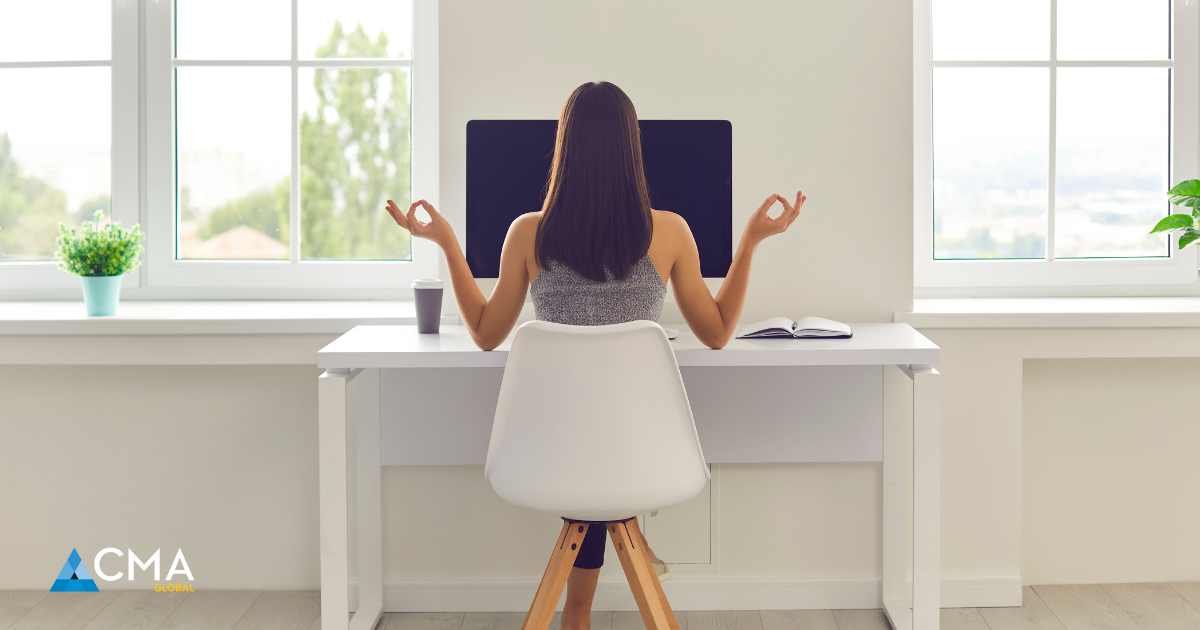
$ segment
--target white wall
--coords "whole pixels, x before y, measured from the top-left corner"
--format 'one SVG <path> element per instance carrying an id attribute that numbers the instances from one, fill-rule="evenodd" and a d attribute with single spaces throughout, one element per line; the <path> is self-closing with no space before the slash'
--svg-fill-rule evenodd
<path id="1" fill-rule="evenodd" d="M 803 187 L 810 200 L 786 236 L 766 241 L 756 257 L 745 316 L 750 321 L 770 316 L 818 314 L 856 321 L 889 321 L 892 312 L 910 310 L 912 297 L 912 156 L 911 5 L 893 0 L 752 2 L 734 4 L 709 0 L 688 3 L 629 0 L 597 2 L 528 1 L 502 2 L 474 1 L 442 2 L 440 10 L 441 208 L 461 237 L 465 228 L 465 125 L 471 119 L 556 118 L 567 95 L 584 81 L 609 80 L 627 92 L 642 118 L 730 119 L 734 131 L 733 193 L 735 236 L 739 236 L 747 216 L 771 193 L 791 194 Z"/>
<path id="2" fill-rule="evenodd" d="M 880 466 L 873 464 L 825 464 L 797 465 L 722 465 L 721 470 L 721 573 L 700 576 L 706 578 L 786 578 L 877 577 L 880 573 Z M 385 496 L 385 582 L 521 580 L 539 580 L 561 524 L 559 519 L 507 505 L 492 492 L 479 466 L 387 466 L 383 489 Z M 601 579 L 624 581 L 619 564 L 610 550 Z"/>
<path id="3" fill-rule="evenodd" d="M 1021 364 L 1016 332 L 1009 330 L 924 330 L 920 331 L 942 348 L 942 363 L 937 367 L 942 375 L 942 568 L 946 575 L 989 577 L 1020 575 L 1021 453 Z"/>
<path id="4" fill-rule="evenodd" d="M 164 578 L 178 549 L 183 550 L 198 588 L 287 589 L 314 588 L 318 583 L 317 455 L 315 366 L 0 366 L 0 585 L 0 589 L 48 589 L 73 548 L 77 548 L 91 571 L 96 553 L 109 546 L 132 551 L 143 560 L 160 548 Z M 146 588 L 155 581 L 139 570 L 135 581 L 101 582 L 101 588 Z M 109 555 L 101 566 L 108 575 L 127 570 L 127 559 Z"/>

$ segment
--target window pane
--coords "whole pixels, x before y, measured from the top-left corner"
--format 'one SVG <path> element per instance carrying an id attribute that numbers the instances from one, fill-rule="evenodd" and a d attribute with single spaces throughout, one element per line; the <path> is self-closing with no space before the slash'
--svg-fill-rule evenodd
<path id="1" fill-rule="evenodd" d="M 289 259 L 289 183 L 291 146 L 290 123 L 291 93 L 289 68 L 186 67 L 177 69 L 177 114 L 179 201 L 178 258 L 209 259 Z"/>
<path id="2" fill-rule="evenodd" d="M 1058 58 L 1066 60 L 1162 60 L 1170 58 L 1170 11 L 1169 0 L 1058 0 Z"/>
<path id="3" fill-rule="evenodd" d="M 403 0 L 300 0 L 298 5 L 299 17 L 298 49 L 300 58 L 305 59 L 333 57 L 375 58 L 408 58 L 411 54 L 411 2 Z"/>
<path id="4" fill-rule="evenodd" d="M 70 68 L 0 69 L 0 81 L 5 95 L 22 95 L 18 98 L 0 97 L 0 260 L 52 260 L 59 222 L 77 223 L 97 210 L 109 211 L 111 126 L 111 90 L 110 69 L 106 67 Z M 63 98 L 64 90 L 76 95 L 87 95 L 83 98 Z"/>
<path id="5" fill-rule="evenodd" d="M 1058 73 L 1057 128 L 1056 217 L 1055 254 L 1059 258 L 1080 257 L 1166 256 L 1166 237 L 1147 234 L 1155 222 L 1167 214 L 1169 205 L 1164 194 L 1167 189 L 1169 122 L 1169 76 L 1166 68 L 1059 68 Z"/>
<path id="6" fill-rule="evenodd" d="M 1044 258 L 1047 208 L 1049 100 L 1048 68 L 939 68 L 934 70 L 934 255 L 935 259 Z"/>
<path id="7" fill-rule="evenodd" d="M 111 2 L 99 0 L 42 0 L 32 1 L 0 0 L 0 61 L 58 61 L 107 60 L 111 58 Z"/>
<path id="8" fill-rule="evenodd" d="M 932 50 L 934 60 L 1048 60 L 1050 45 L 1050 0 L 932 0 Z"/>
<path id="9" fill-rule="evenodd" d="M 243 59 L 291 59 L 291 2 L 287 0 L 176 0 L 176 43 L 177 57 L 181 59 L 210 60 Z"/>
<path id="10" fill-rule="evenodd" d="M 300 70 L 301 118 L 301 257 L 307 259 L 351 259 L 410 260 L 410 234 L 397 226 L 383 207 L 390 198 L 406 210 L 410 200 L 410 128 L 409 79 L 407 69 L 305 69 Z"/>

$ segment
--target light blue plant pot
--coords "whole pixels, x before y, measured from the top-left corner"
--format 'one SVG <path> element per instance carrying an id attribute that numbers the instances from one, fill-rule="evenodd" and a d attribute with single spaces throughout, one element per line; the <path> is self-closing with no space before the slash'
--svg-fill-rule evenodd
<path id="1" fill-rule="evenodd" d="M 111 316 L 116 315 L 120 292 L 122 276 L 80 276 L 82 284 L 87 316 Z"/>

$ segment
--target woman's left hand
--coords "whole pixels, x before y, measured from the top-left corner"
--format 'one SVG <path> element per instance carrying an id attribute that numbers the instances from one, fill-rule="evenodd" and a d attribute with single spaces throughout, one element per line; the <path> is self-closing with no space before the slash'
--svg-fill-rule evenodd
<path id="1" fill-rule="evenodd" d="M 794 205 L 790 203 L 783 195 L 774 194 L 767 198 L 763 203 L 751 216 L 745 228 L 743 239 L 749 240 L 752 244 L 756 244 L 766 238 L 786 231 L 799 214 L 800 210 L 807 198 L 802 191 L 797 191 Z M 776 218 L 769 217 L 768 212 L 777 201 L 784 206 L 783 212 Z"/>
<path id="2" fill-rule="evenodd" d="M 455 237 L 451 225 L 435 209 L 427 200 L 421 199 L 411 204 L 407 213 L 402 212 L 400 208 L 391 200 L 387 201 L 386 209 L 398 225 L 409 231 L 412 235 L 432 241 L 444 249 L 448 243 L 454 242 Z M 431 219 L 427 222 L 422 222 L 417 218 L 415 213 L 418 207 L 425 209 Z"/>

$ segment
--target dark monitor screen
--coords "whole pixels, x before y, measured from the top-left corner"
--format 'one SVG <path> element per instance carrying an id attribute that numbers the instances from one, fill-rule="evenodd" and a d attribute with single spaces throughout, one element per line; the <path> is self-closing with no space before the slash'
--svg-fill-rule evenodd
<path id="1" fill-rule="evenodd" d="M 644 168 L 653 208 L 677 213 L 686 220 L 697 242 L 703 277 L 724 278 L 732 259 L 732 123 L 719 120 L 640 120 Z M 502 245 L 512 221 L 524 213 L 541 210 L 555 143 L 557 120 L 472 120 L 467 123 L 466 257 L 475 278 L 498 278 Z"/>

